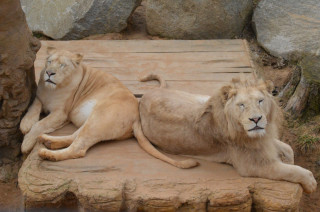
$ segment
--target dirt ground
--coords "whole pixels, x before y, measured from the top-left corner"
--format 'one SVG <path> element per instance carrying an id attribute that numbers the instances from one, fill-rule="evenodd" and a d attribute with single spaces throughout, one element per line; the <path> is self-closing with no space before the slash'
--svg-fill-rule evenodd
<path id="1" fill-rule="evenodd" d="M 23 199 L 20 191 L 18 187 L 17 181 L 13 181 L 9 183 L 0 183 L 0 211 L 24 211 L 23 203 Z"/>
<path id="2" fill-rule="evenodd" d="M 245 31 L 243 36 L 241 38 L 249 39 L 250 48 L 252 52 L 252 56 L 258 70 L 265 79 L 269 79 L 273 81 L 275 86 L 275 94 L 279 93 L 281 90 L 289 80 L 294 67 L 288 65 L 286 61 L 273 57 L 268 54 L 261 48 L 257 44 L 254 38 L 254 35 L 249 26 Z M 86 39 L 99 40 L 103 39 L 108 40 L 146 40 L 163 39 L 156 36 L 147 35 L 145 17 L 145 1 L 142 1 L 142 5 L 138 7 L 129 21 L 129 25 L 127 29 L 120 33 L 112 33 L 100 35 L 96 35 L 85 38 Z M 295 128 L 288 127 L 290 120 L 285 123 L 281 139 L 285 142 L 290 144 L 295 150 L 295 163 L 312 171 L 317 179 L 319 185 L 320 183 L 320 154 L 312 152 L 302 153 L 297 146 L 296 143 L 301 132 L 297 132 Z M 9 183 L 0 183 L 0 211 L 24 211 L 23 202 L 23 198 L 15 180 Z M 307 212 L 313 212 L 320 211 L 320 186 L 317 187 L 317 191 L 312 194 L 304 194 L 300 204 L 300 211 Z"/>

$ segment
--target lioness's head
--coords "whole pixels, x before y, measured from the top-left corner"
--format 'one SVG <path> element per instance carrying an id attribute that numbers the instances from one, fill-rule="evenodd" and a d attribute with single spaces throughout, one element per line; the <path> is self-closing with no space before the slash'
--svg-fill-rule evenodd
<path id="1" fill-rule="evenodd" d="M 51 89 L 55 89 L 58 87 L 62 87 L 68 84 L 71 80 L 72 75 L 78 70 L 77 68 L 81 62 L 83 57 L 83 55 L 79 54 L 75 54 L 68 51 L 62 50 L 58 50 L 52 47 L 48 47 L 47 51 L 49 55 L 47 59 L 45 67 L 42 71 L 41 73 L 41 77 L 44 82 L 45 86 Z"/>
<path id="2" fill-rule="evenodd" d="M 273 83 L 270 81 L 266 82 L 256 79 L 249 79 L 243 80 L 237 79 L 233 79 L 231 84 L 222 88 L 221 90 L 222 98 L 224 102 L 224 112 L 227 120 L 230 136 L 234 138 L 240 134 L 244 135 L 251 138 L 263 137 L 266 133 L 271 124 L 278 121 L 281 116 L 280 110 L 273 98 L 271 94 L 273 87 Z"/>

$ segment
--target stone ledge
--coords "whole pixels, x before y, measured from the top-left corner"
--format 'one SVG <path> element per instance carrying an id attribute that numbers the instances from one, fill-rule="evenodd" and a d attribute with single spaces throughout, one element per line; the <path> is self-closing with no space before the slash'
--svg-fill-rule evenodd
<path id="1" fill-rule="evenodd" d="M 37 150 L 41 145 L 36 147 L 24 162 L 19 174 L 19 184 L 24 196 L 27 208 L 58 204 L 71 193 L 77 198 L 79 206 L 90 211 L 96 210 L 113 211 L 125 210 L 132 211 L 249 211 L 254 208 L 258 211 L 293 211 L 298 210 L 298 206 L 302 193 L 301 185 L 283 181 L 275 181 L 257 178 L 244 178 L 239 175 L 232 166 L 198 160 L 201 166 L 191 169 L 185 170 L 177 168 L 154 158 L 143 151 L 134 138 L 124 141 L 103 142 L 90 149 L 84 158 L 56 162 L 44 161 L 38 157 Z M 65 134 L 64 129 L 54 134 Z M 181 156 L 172 156 L 177 159 Z"/>

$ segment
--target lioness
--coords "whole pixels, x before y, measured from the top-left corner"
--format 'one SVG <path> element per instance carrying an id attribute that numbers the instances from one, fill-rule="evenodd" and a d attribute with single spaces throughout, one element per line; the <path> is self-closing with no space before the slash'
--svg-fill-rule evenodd
<path id="1" fill-rule="evenodd" d="M 180 91 L 159 88 L 145 94 L 141 99 L 139 108 L 142 130 L 147 139 L 164 151 L 175 154 L 189 155 L 193 157 L 211 161 L 228 163 L 234 166 L 241 176 L 259 177 L 278 180 L 285 180 L 301 184 L 306 192 L 311 192 L 315 191 L 317 184 L 311 172 L 301 167 L 294 165 L 294 155 L 291 147 L 277 139 L 282 114 L 280 108 L 270 94 L 272 86 L 256 78 L 252 80 L 248 79 L 244 80 L 235 79 L 228 85 L 223 87 L 212 96 L 196 95 Z M 155 78 L 159 80 L 160 76 L 153 75 L 146 77 L 142 81 L 149 80 Z M 286 163 L 282 162 L 281 157 L 283 157 Z M 169 163 L 165 158 L 159 158 Z"/>
<path id="2" fill-rule="evenodd" d="M 56 161 L 74 158 L 83 157 L 89 148 L 100 141 L 105 140 L 120 140 L 132 137 L 134 132 L 141 147 L 156 157 L 161 157 L 166 159 L 180 168 L 188 168 L 197 165 L 195 160 L 175 161 L 160 153 L 148 142 L 144 138 L 139 120 L 138 101 L 130 91 L 117 79 L 108 73 L 98 70 L 92 69 L 81 62 L 83 57 L 81 54 L 75 54 L 70 52 L 49 47 L 47 51 L 49 55 L 47 61 L 45 68 L 41 72 L 36 98 L 26 114 L 21 121 L 20 128 L 25 135 L 21 148 L 23 153 L 27 153 L 31 151 L 37 140 L 44 143 L 49 149 L 55 149 L 54 151 L 43 148 L 38 151 L 41 158 Z M 44 134 L 52 132 L 68 123 L 71 122 L 79 129 L 71 135 L 65 136 L 52 136 Z M 42 111 L 50 114 L 39 121 L 39 116 Z"/>

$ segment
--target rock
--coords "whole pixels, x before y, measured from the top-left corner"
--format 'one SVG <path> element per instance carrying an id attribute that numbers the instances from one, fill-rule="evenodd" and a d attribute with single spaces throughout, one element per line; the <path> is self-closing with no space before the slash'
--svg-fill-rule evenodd
<path id="1" fill-rule="evenodd" d="M 146 19 L 148 34 L 177 39 L 204 39 L 227 38 L 234 38 L 241 35 L 241 33 L 244 27 L 248 22 L 253 9 L 253 4 L 252 0 L 244 0 L 240 1 L 228 0 L 204 0 L 200 1 L 196 0 L 177 0 L 173 1 L 169 0 L 148 0 L 146 7 Z"/>
<path id="2" fill-rule="evenodd" d="M 135 9 L 141 2 L 141 0 L 61 0 L 57 1 L 45 0 L 21 0 L 22 7 L 25 13 L 26 13 L 27 21 L 31 30 L 35 32 L 39 32 L 53 39 L 80 39 L 89 35 L 116 32 L 120 32 L 127 27 L 127 20 Z"/>
<path id="3" fill-rule="evenodd" d="M 291 79 L 288 84 L 283 91 L 284 95 L 284 101 L 288 97 L 290 97 L 286 103 L 285 110 L 291 112 L 295 118 L 307 118 L 316 116 L 320 114 L 320 56 L 310 55 L 305 55 L 301 60 L 298 67 L 297 66 Z"/>
<path id="4" fill-rule="evenodd" d="M 19 123 L 22 116 L 27 109 L 28 105 L 35 93 L 36 88 L 34 68 L 33 64 L 36 57 L 36 53 L 40 47 L 40 42 L 32 36 L 31 32 L 28 28 L 24 14 L 21 8 L 19 0 L 2 0 L 0 3 L 0 162 L 0 180 L 5 181 L 10 180 L 10 178 L 16 177 L 16 166 L 19 162 L 19 158 L 22 136 L 19 130 Z"/>
<path id="5" fill-rule="evenodd" d="M 299 0 L 261 0 L 259 3 L 254 12 L 253 19 L 253 23 L 259 44 L 271 54 L 278 57 L 282 57 L 289 60 L 292 57 L 296 59 L 307 53 L 316 54 L 320 54 L 320 0 L 307 0 L 303 1 Z"/>
<path id="6" fill-rule="evenodd" d="M 130 139 L 123 141 L 103 142 L 91 148 L 84 158 L 56 162 L 44 161 L 38 157 L 37 152 L 40 145 L 38 144 L 28 157 L 19 172 L 19 185 L 23 193 L 27 210 L 52 205 L 59 206 L 71 193 L 78 201 L 79 207 L 89 211 L 202 211 L 250 211 L 254 209 L 258 211 L 296 211 L 302 194 L 301 185 L 283 181 L 275 181 L 258 178 L 245 178 L 240 176 L 232 166 L 223 164 L 200 161 L 201 166 L 185 170 L 174 167 L 149 155 L 141 149 L 135 139 Z M 73 131 L 68 126 L 55 133 L 56 135 L 69 134 Z M 178 159 L 182 156 L 171 156 Z"/>

